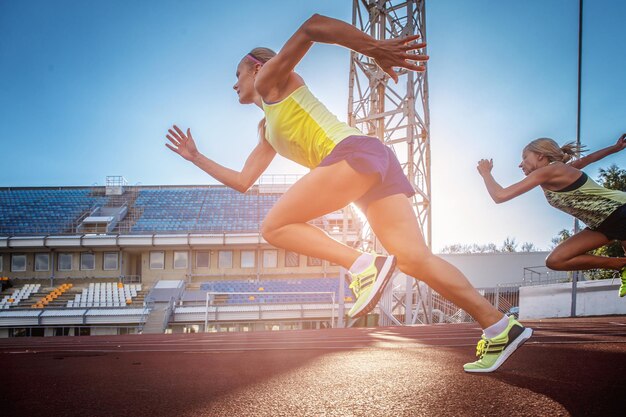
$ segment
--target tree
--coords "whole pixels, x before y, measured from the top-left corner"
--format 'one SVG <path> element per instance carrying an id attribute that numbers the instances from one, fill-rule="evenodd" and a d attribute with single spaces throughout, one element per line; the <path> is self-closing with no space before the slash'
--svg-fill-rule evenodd
<path id="1" fill-rule="evenodd" d="M 503 252 L 516 252 L 516 251 L 518 244 L 516 243 L 515 238 L 513 238 L 507 237 L 503 243 L 501 250 Z"/>
<path id="2" fill-rule="evenodd" d="M 600 169 L 599 172 L 598 183 L 607 188 L 623 191 L 626 191 L 626 170 L 620 168 L 614 164 L 607 169 Z M 624 256 L 624 251 L 620 241 L 615 241 L 611 243 L 590 252 L 591 254 L 599 256 L 619 257 Z M 615 271 L 601 270 L 591 271 L 587 274 L 589 279 L 611 279 Z"/>
<path id="3" fill-rule="evenodd" d="M 458 243 L 446 246 L 442 249 L 441 253 L 446 254 L 461 254 L 484 253 L 498 253 L 499 251 L 494 243 L 484 244 L 486 245 L 472 244 L 463 244 Z"/>
<path id="4" fill-rule="evenodd" d="M 551 241 L 552 244 L 551 249 L 552 250 L 561 243 L 568 239 L 569 238 L 574 234 L 573 231 L 574 230 L 562 229 Z"/>
<path id="5" fill-rule="evenodd" d="M 626 170 L 620 169 L 617 165 L 613 164 L 607 169 L 599 169 L 599 173 L 598 182 L 605 187 L 611 189 L 623 191 L 626 191 Z"/>
<path id="6" fill-rule="evenodd" d="M 522 244 L 521 249 L 522 252 L 533 252 L 537 251 L 537 247 L 532 243 L 530 242 L 526 242 Z"/>

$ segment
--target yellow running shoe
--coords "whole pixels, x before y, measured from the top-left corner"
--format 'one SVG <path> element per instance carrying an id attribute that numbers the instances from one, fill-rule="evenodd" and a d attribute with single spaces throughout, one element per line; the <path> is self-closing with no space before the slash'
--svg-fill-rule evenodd
<path id="1" fill-rule="evenodd" d="M 499 368 L 508 358 L 519 347 L 532 336 L 533 330 L 530 328 L 526 328 L 517 321 L 513 316 L 509 316 L 509 323 L 506 329 L 499 335 L 489 340 L 483 335 L 478 343 L 476 354 L 478 360 L 474 362 L 465 364 L 463 369 L 467 372 L 492 372 Z"/>
<path id="2" fill-rule="evenodd" d="M 621 277 L 621 284 L 619 290 L 619 296 L 622 297 L 626 296 L 626 267 L 625 267 L 620 270 Z"/>
<path id="3" fill-rule="evenodd" d="M 348 315 L 352 318 L 358 318 L 368 313 L 374 308 L 381 296 L 383 291 L 395 268 L 396 260 L 394 256 L 375 256 L 371 265 L 364 271 L 358 274 L 352 274 L 352 281 L 349 288 L 353 290 L 356 300 Z"/>

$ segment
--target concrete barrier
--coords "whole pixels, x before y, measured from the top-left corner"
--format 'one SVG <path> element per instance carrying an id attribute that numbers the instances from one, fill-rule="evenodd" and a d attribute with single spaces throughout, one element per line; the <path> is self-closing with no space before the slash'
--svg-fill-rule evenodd
<path id="1" fill-rule="evenodd" d="M 572 287 L 571 283 L 554 284 L 520 287 L 520 319 L 535 319 L 546 318 L 569 317 L 571 313 Z M 585 281 L 577 283 L 577 293 L 576 316 L 582 316 L 613 315 L 626 314 L 626 297 L 618 298 L 619 279 L 611 280 Z"/>

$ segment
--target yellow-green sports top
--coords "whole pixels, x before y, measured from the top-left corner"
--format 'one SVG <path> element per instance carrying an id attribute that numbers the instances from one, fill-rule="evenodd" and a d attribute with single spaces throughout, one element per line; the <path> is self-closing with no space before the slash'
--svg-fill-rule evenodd
<path id="1" fill-rule="evenodd" d="M 334 148 L 339 142 L 350 136 L 363 136 L 362 132 L 337 119 L 310 91 L 304 84 L 278 103 L 263 103 L 266 120 L 266 139 L 277 153 L 295 162 L 312 169 L 316 167 Z"/>
<path id="2" fill-rule="evenodd" d="M 594 229 L 610 216 L 613 212 L 626 203 L 626 192 L 616 190 L 608 189 L 598 184 L 590 178 L 583 172 L 579 178 L 569 186 L 558 191 L 544 190 L 545 197 L 550 205 L 567 213 L 581 220 L 589 227 Z"/>

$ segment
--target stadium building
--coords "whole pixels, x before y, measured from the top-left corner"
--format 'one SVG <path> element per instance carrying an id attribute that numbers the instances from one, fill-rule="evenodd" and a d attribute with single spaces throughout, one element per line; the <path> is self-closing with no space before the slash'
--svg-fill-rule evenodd
<path id="1" fill-rule="evenodd" d="M 106 186 L 78 187 L 34 187 L 0 188 L 0 337 L 74 335 L 109 335 L 135 333 L 274 330 L 281 329 L 314 329 L 335 326 L 354 301 L 339 266 L 274 247 L 265 242 L 259 232 L 262 219 L 288 186 L 269 176 L 243 194 L 222 186 L 128 186 L 122 177 L 107 177 Z M 337 239 L 351 245 L 359 245 L 362 223 L 351 207 L 312 221 Z"/>

